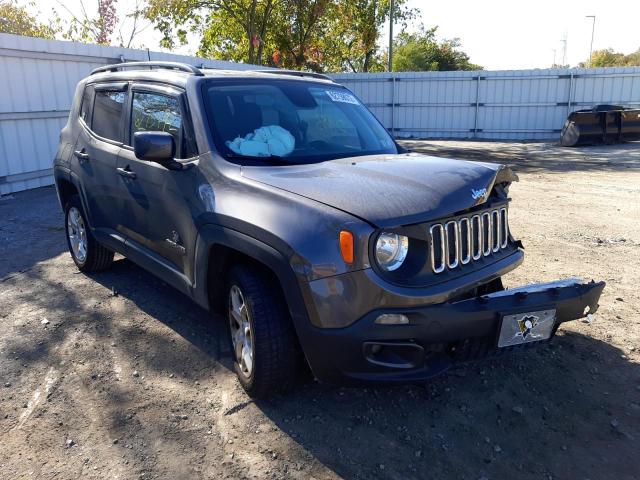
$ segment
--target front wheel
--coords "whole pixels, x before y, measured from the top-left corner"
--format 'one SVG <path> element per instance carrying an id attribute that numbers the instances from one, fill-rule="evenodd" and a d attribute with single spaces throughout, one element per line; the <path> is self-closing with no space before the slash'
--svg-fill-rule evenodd
<path id="1" fill-rule="evenodd" d="M 241 265 L 231 268 L 228 285 L 228 315 L 235 372 L 243 388 L 251 397 L 266 397 L 275 392 L 289 390 L 294 386 L 299 377 L 303 360 L 294 329 L 281 293 L 274 285 L 274 281 L 269 275 L 257 268 Z"/>
<path id="2" fill-rule="evenodd" d="M 111 266 L 114 256 L 114 252 L 108 249 L 97 242 L 89 229 L 79 196 L 74 194 L 65 205 L 65 228 L 68 246 L 70 252 L 73 260 L 80 271 L 85 272 L 92 272 L 104 270 Z"/>

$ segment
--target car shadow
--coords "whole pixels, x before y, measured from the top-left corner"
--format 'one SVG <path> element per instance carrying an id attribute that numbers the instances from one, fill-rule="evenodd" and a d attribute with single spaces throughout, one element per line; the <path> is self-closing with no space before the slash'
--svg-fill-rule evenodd
<path id="1" fill-rule="evenodd" d="M 224 415 L 242 415 L 246 406 L 253 403 L 283 432 L 338 476 L 346 478 L 513 478 L 515 473 L 520 478 L 634 478 L 638 464 L 632 460 L 635 442 L 640 436 L 640 365 L 631 361 L 617 347 L 561 326 L 559 335 L 548 344 L 469 364 L 458 365 L 448 373 L 423 385 L 359 388 L 340 388 L 308 381 L 289 394 L 254 402 L 248 398 L 229 409 Z M 94 280 L 129 300 L 146 313 L 169 327 L 189 342 L 190 348 L 177 352 L 174 345 L 155 336 L 148 344 L 154 360 L 145 366 L 167 373 L 173 371 L 196 381 L 198 373 L 183 372 L 182 366 L 190 355 L 211 359 L 228 369 L 232 368 L 225 324 L 193 304 L 188 298 L 128 261 L 119 260 L 110 271 L 92 276 Z"/>
<path id="2" fill-rule="evenodd" d="M 201 308 L 185 295 L 125 258 L 118 258 L 108 271 L 87 275 L 92 279 L 117 295 L 125 298 L 134 303 L 136 307 L 173 330 L 202 353 L 218 362 L 223 367 L 232 370 L 231 352 L 228 340 L 228 329 L 226 324 L 220 317 Z M 157 371 L 177 373 L 181 370 L 182 360 L 177 358 L 174 346 L 161 338 L 156 338 L 153 343 L 154 361 L 150 366 Z M 131 351 L 132 356 L 136 353 Z"/>
<path id="3" fill-rule="evenodd" d="M 640 366 L 622 357 L 619 349 L 579 333 L 566 333 L 557 337 L 548 345 L 470 364 L 458 366 L 446 375 L 435 379 L 423 386 L 353 389 L 312 385 L 271 402 L 258 402 L 258 406 L 282 430 L 297 441 L 319 461 L 344 478 L 525 478 L 636 478 L 638 462 L 632 458 L 640 420 L 638 398 Z"/>
<path id="4" fill-rule="evenodd" d="M 339 388 L 308 381 L 292 393 L 253 403 L 246 395 L 224 412 L 227 418 L 249 414 L 254 405 L 284 434 L 337 476 L 345 478 L 466 478 L 472 480 L 482 478 L 637 478 L 640 465 L 636 449 L 640 433 L 640 365 L 618 347 L 592 337 L 593 326 L 575 323 L 560 328 L 559 335 L 546 346 L 460 366 L 425 385 L 388 388 Z M 123 368 L 158 371 L 157 383 L 173 374 L 188 387 L 219 366 L 231 370 L 226 326 L 176 290 L 125 259 L 116 260 L 110 270 L 89 277 L 104 287 L 92 302 L 83 302 L 83 292 L 70 259 L 44 269 L 30 269 L 20 278 L 6 281 L 3 300 L 15 295 L 13 311 L 4 311 L 0 302 L 0 316 L 24 325 L 4 343 L 2 356 L 13 369 L 8 381 L 19 387 L 23 370 L 40 365 L 61 365 L 80 333 L 104 346 L 104 355 L 111 355 L 109 345 L 116 342 Z M 63 231 L 47 231 L 46 226 L 62 225 L 52 188 L 26 192 L 38 200 L 24 220 L 18 214 L 25 204 L 0 205 L 0 226 L 11 229 L 12 245 L 3 245 L 2 257 L 16 263 L 2 264 L 5 273 L 18 271 L 58 255 L 66 249 Z M 125 429 L 129 438 L 138 435 L 135 460 L 154 468 L 154 443 L 169 430 L 176 446 L 199 448 L 203 432 L 174 428 L 161 419 L 149 418 L 127 406 L 140 392 L 113 380 L 105 390 L 113 433 Z M 113 322 L 113 315 L 127 315 L 138 310 L 177 333 L 181 342 L 173 343 L 165 329 L 146 329 L 143 322 Z M 92 369 L 99 363 L 91 347 L 80 360 Z M 97 307 L 120 297 L 124 306 L 121 312 Z M 96 372 L 106 377 L 93 379 L 89 370 L 82 382 L 107 382 L 114 372 Z M 35 341 L 32 332 L 46 328 L 47 335 Z M 51 325 L 41 326 L 40 312 L 50 317 Z M 78 405 L 73 415 L 89 415 Z M 38 284 L 42 290 L 34 293 L 28 285 Z M 37 235 L 28 233 L 41 220 Z M 54 421 L 45 414 L 38 422 Z M 167 396 L 177 403 L 181 400 L 168 392 Z M 631 317 L 627 328 L 636 328 Z"/>

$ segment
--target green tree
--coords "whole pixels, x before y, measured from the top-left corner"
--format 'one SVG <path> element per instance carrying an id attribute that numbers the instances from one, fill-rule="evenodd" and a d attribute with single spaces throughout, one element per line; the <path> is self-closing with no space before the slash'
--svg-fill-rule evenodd
<path id="1" fill-rule="evenodd" d="M 178 43 L 185 43 L 189 32 L 201 35 L 201 41 L 198 53 L 205 57 L 298 69 L 306 68 L 318 71 L 339 71 L 345 69 L 356 71 L 370 71 L 380 65 L 378 45 L 381 27 L 388 18 L 390 0 L 149 0 L 146 16 L 164 36 L 162 45 L 169 48 Z M 407 0 L 395 0 L 395 16 L 398 22 L 404 22 L 415 13 L 406 7 Z"/>
<path id="2" fill-rule="evenodd" d="M 323 50 L 321 46 L 328 32 L 326 19 L 335 13 L 335 2 L 331 0 L 282 0 L 282 7 L 274 11 L 274 26 L 271 45 L 269 45 L 271 52 L 271 62 L 275 66 L 293 69 L 310 69 L 316 71 L 322 71 L 325 59 Z"/>
<path id="3" fill-rule="evenodd" d="M 625 56 L 626 62 L 626 66 L 640 66 L 640 48 L 637 48 L 639 49 L 635 51 L 630 54 Z"/>
<path id="4" fill-rule="evenodd" d="M 0 0 L 0 33 L 6 33 L 25 36 L 52 39 L 55 37 L 56 31 L 55 26 L 41 23 L 36 20 L 35 16 L 30 13 L 28 7 L 35 6 L 33 2 L 29 3 L 27 7 L 19 4 L 16 0 Z"/>
<path id="5" fill-rule="evenodd" d="M 598 67 L 612 67 L 635 66 L 640 66 L 640 49 L 630 54 L 626 55 L 619 52 L 615 52 L 612 48 L 593 51 L 590 61 L 583 62 L 578 65 L 581 67 L 589 67 L 593 68 Z"/>
<path id="6" fill-rule="evenodd" d="M 379 51 L 379 42 L 382 28 L 389 18 L 390 8 L 390 0 L 338 0 L 335 15 L 328 19 L 330 25 L 329 34 L 325 41 L 327 64 L 327 69 L 331 71 L 341 71 L 348 70 L 354 72 L 384 71 L 386 67 L 385 56 Z M 394 23 L 398 23 L 405 28 L 408 21 L 417 16 L 417 10 L 408 8 L 406 0 L 394 0 Z"/>
<path id="7" fill-rule="evenodd" d="M 438 41 L 436 37 L 437 26 L 426 30 L 423 26 L 417 33 L 401 32 L 394 41 L 394 56 L 393 67 L 394 71 L 442 71 L 465 70 L 482 70 L 481 66 L 470 63 L 468 55 L 460 50 L 461 44 L 458 38 Z"/>
<path id="8" fill-rule="evenodd" d="M 211 57 L 260 64 L 264 62 L 263 56 L 265 44 L 272 25 L 273 9 L 281 0 L 150 0 L 146 15 L 163 35 L 162 45 L 168 48 L 173 47 L 177 41 L 184 44 L 189 31 L 203 35 L 199 53 Z"/>

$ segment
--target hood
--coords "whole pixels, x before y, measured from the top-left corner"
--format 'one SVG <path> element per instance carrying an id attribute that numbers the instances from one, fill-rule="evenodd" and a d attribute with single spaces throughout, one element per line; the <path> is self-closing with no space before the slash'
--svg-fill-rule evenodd
<path id="1" fill-rule="evenodd" d="M 348 158 L 307 165 L 242 167 L 242 175 L 246 178 L 303 196 L 352 214 L 378 227 L 387 227 L 411 224 L 447 216 L 485 202 L 496 180 L 509 182 L 517 179 L 508 168 L 501 165 L 449 159 L 412 153 L 406 154 L 365 156 Z"/>

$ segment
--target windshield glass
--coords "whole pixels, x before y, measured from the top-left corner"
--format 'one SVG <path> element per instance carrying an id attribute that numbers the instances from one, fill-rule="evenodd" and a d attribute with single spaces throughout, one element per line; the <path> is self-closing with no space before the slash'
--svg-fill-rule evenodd
<path id="1" fill-rule="evenodd" d="M 342 87 L 301 81 L 273 80 L 243 80 L 212 82 L 204 86 L 204 98 L 218 151 L 229 160 L 254 163 L 288 163 L 295 164 L 310 163 L 345 157 L 389 153 L 397 153 L 396 145 L 386 130 L 352 93 Z"/>

